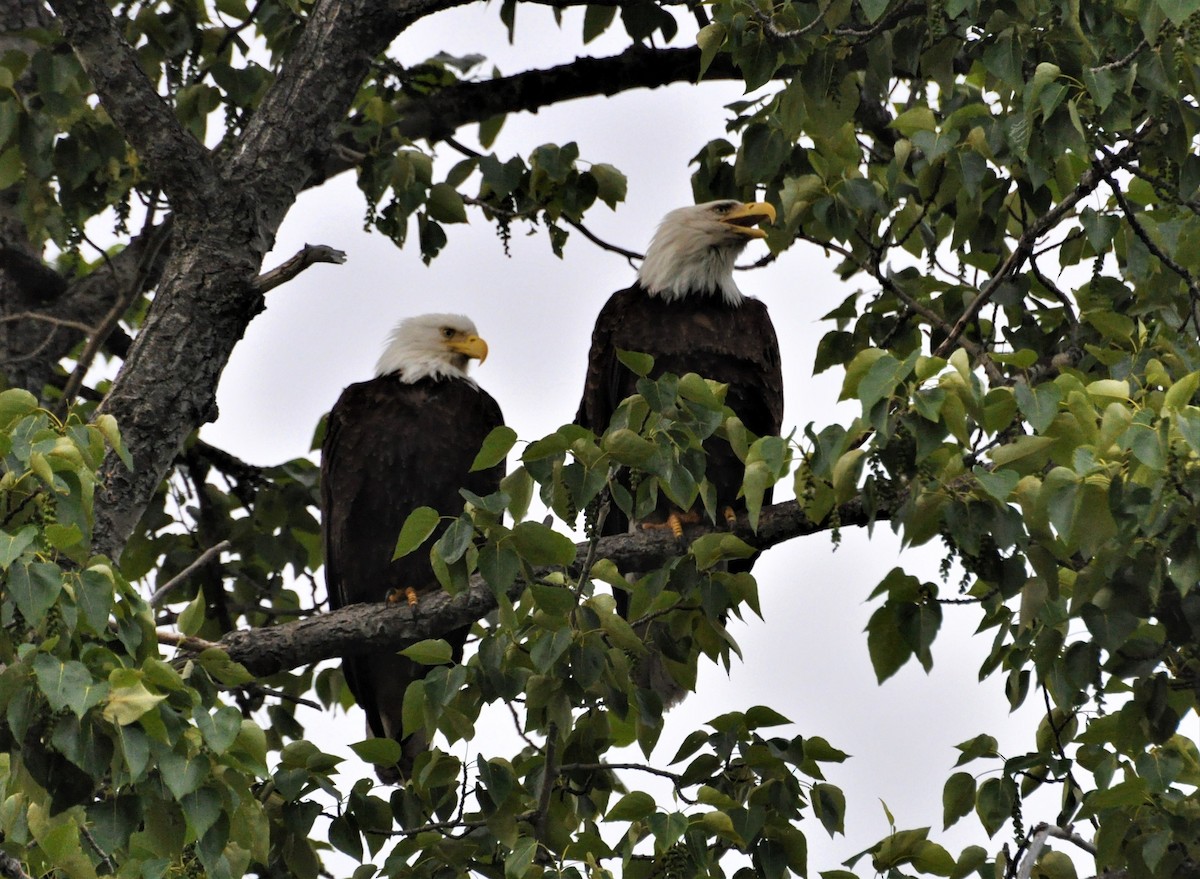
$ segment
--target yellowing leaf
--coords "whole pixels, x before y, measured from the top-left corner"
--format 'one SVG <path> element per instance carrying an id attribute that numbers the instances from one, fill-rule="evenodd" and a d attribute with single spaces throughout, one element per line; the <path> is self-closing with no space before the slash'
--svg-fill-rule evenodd
<path id="1" fill-rule="evenodd" d="M 165 695 L 151 694 L 140 681 L 134 685 L 113 688 L 110 692 L 103 709 L 103 715 L 111 723 L 122 726 L 132 723 L 154 708 L 157 704 L 165 699 Z"/>

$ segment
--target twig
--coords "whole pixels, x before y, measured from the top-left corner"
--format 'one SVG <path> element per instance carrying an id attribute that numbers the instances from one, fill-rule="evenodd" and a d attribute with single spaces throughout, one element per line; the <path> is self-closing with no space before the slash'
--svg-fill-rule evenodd
<path id="1" fill-rule="evenodd" d="M 644 260 L 644 254 L 629 250 L 605 241 L 594 234 L 581 223 L 564 215 L 562 219 L 569 225 L 576 229 L 590 241 L 605 250 L 619 254 L 631 262 L 635 260 Z"/>
<path id="2" fill-rule="evenodd" d="M 542 749 L 533 741 L 529 738 L 523 730 L 520 719 L 512 701 L 505 700 L 505 705 L 508 708 L 513 720 L 515 730 L 518 735 L 535 753 Z"/>
<path id="3" fill-rule="evenodd" d="M 323 710 L 322 706 L 314 701 L 290 694 L 284 691 L 258 684 L 249 684 L 236 688 L 259 695 L 268 696 L 317 710 Z"/>
<path id="4" fill-rule="evenodd" d="M 163 226 L 157 229 L 157 240 L 152 241 L 145 253 L 141 255 L 136 273 L 128 288 L 118 294 L 113 305 L 97 327 L 92 331 L 72 373 L 64 386 L 59 406 L 60 414 L 64 416 L 74 401 L 97 353 L 117 327 L 120 320 L 140 291 L 151 267 L 156 261 L 159 253 L 170 237 Z M 142 235 L 149 235 L 154 232 L 153 226 L 155 215 L 152 210 L 146 215 Z M 106 254 L 100 250 L 106 265 L 115 278 L 116 271 Z"/>
<path id="5" fill-rule="evenodd" d="M 0 316 L 0 323 L 18 322 L 27 320 L 38 321 L 65 328 L 75 329 L 85 333 L 92 333 L 95 328 L 87 323 L 66 318 L 61 318 L 46 314 L 28 311 Z"/>
<path id="6" fill-rule="evenodd" d="M 945 339 L 933 354 L 938 357 L 946 357 L 960 341 L 962 334 L 1007 278 L 1016 272 L 1031 254 L 1035 243 L 1039 238 L 1065 218 L 1079 202 L 1092 193 L 1127 153 L 1134 149 L 1141 138 L 1151 128 L 1148 122 L 1141 131 L 1135 133 L 1126 147 L 1118 154 L 1106 153 L 1104 161 L 1098 161 L 1082 175 L 1074 190 L 1049 211 L 1034 220 L 1019 238 L 1013 251 L 967 307 Z"/>
<path id="7" fill-rule="evenodd" d="M 682 776 L 676 773 L 643 764 L 627 763 L 614 763 L 603 762 L 587 764 L 583 763 L 561 764 L 558 772 L 581 771 L 624 770 L 639 771 L 665 778 L 671 781 L 677 795 L 684 801 L 690 804 L 695 804 L 697 800 L 687 797 L 682 791 L 684 784 Z"/>
<path id="8" fill-rule="evenodd" d="M 193 574 L 198 569 L 209 562 L 218 554 L 231 548 L 231 543 L 227 540 L 223 540 L 207 549 L 195 560 L 161 587 L 154 592 L 149 601 L 151 607 L 158 607 L 173 588 Z"/>
<path id="9" fill-rule="evenodd" d="M 346 260 L 345 252 L 323 245 L 305 245 L 298 253 L 277 267 L 259 276 L 253 283 L 258 292 L 265 293 L 291 280 L 313 264 L 322 263 L 343 264 Z"/>
<path id="10" fill-rule="evenodd" d="M 754 17 L 758 22 L 769 41 L 776 44 L 789 42 L 803 36 L 812 31 L 824 22 L 824 17 L 832 4 L 832 0 L 827 0 L 822 7 L 818 9 L 816 16 L 809 24 L 797 29 L 783 31 L 776 26 L 771 16 L 759 9 L 754 10 Z"/>
<path id="11" fill-rule="evenodd" d="M 606 488 L 602 493 L 596 520 L 592 528 L 592 536 L 589 542 L 589 548 L 580 572 L 574 592 L 575 605 L 578 605 L 584 588 L 589 578 L 596 556 L 596 548 L 611 506 L 611 494 Z M 611 466 L 606 478 L 610 482 L 615 477 L 620 467 Z"/>
<path id="12" fill-rule="evenodd" d="M 156 630 L 156 640 L 161 644 L 167 644 L 195 653 L 214 648 L 221 649 L 221 645 L 203 639 L 164 630 Z"/>
<path id="13" fill-rule="evenodd" d="M 30 875 L 24 871 L 21 861 L 5 852 L 0 851 L 0 875 L 6 879 L 33 879 Z"/>
<path id="14" fill-rule="evenodd" d="M 92 849 L 101 858 L 99 867 L 103 867 L 107 866 L 109 872 L 115 872 L 116 866 L 109 855 L 99 844 L 86 825 L 79 825 L 82 834 Z"/>
<path id="15" fill-rule="evenodd" d="M 1160 248 L 1153 240 L 1137 218 L 1133 206 L 1124 195 L 1118 183 L 1110 172 L 1102 172 L 1102 177 L 1109 185 L 1118 204 L 1135 234 L 1155 257 L 1183 280 L 1189 291 L 1191 306 L 1191 317 L 1200 332 L 1200 315 L 1197 315 L 1197 304 L 1200 300 L 1200 290 L 1194 277 Z"/>
<path id="16" fill-rule="evenodd" d="M 1139 44 L 1125 56 L 1112 62 L 1103 65 L 1091 67 L 1090 70 L 1093 73 L 1108 71 L 1123 68 L 1131 64 L 1136 57 L 1141 51 L 1149 46 L 1147 39 L 1143 37 Z"/>

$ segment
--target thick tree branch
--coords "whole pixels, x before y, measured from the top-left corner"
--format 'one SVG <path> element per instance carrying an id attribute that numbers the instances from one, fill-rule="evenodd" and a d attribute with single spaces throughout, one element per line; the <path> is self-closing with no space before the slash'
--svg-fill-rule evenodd
<path id="1" fill-rule="evenodd" d="M 358 604 L 296 622 L 272 627 L 233 631 L 219 642 L 232 658 L 257 675 L 267 675 L 319 661 L 357 653 L 398 648 L 403 642 L 417 640 L 473 623 L 497 607 L 490 587 L 476 574 L 467 590 L 455 596 L 440 591 L 423 598 L 415 608 L 402 604 Z M 603 538 L 597 543 L 597 557 L 610 559 L 622 570 L 649 570 L 679 554 L 679 545 L 668 531 L 647 531 Z M 752 531 L 743 515 L 733 533 L 758 549 L 765 549 L 794 538 L 828 529 L 828 523 L 809 521 L 796 501 L 788 501 L 763 509 L 757 534 Z M 839 523 L 844 526 L 854 526 L 888 518 L 886 510 L 872 513 L 858 500 L 839 508 Z M 587 560 L 589 543 L 579 543 L 573 570 L 577 574 Z M 689 540 L 714 529 L 697 526 L 686 531 Z M 519 582 L 509 596 L 515 599 L 525 586 Z M 540 568 L 535 574 L 547 573 Z"/>

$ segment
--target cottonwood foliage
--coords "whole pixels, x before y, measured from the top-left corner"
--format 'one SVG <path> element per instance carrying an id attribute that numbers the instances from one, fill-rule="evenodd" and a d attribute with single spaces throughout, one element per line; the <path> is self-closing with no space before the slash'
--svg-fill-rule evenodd
<path id="1" fill-rule="evenodd" d="M 586 6 L 584 39 L 621 27 L 635 48 L 599 63 L 619 89 L 698 76 L 744 78 L 751 96 L 729 108 L 729 135 L 698 150 L 692 177 L 696 198 L 765 196 L 780 209 L 771 249 L 818 244 L 853 290 L 830 315 L 814 368 L 838 371 L 862 415 L 847 425 L 804 425 L 788 439 L 751 437 L 722 403 L 723 389 L 695 376 L 646 378 L 601 438 L 571 426 L 529 443 L 502 429 L 480 450 L 480 467 L 514 456 L 501 492 L 456 510 L 419 511 L 398 537 L 397 552 L 427 552 L 448 592 L 489 592 L 496 612 L 478 624 L 471 659 L 452 667 L 435 631 L 408 652 L 434 668 L 405 698 L 406 723 L 443 734 L 404 789 L 339 785 L 337 760 L 304 739 L 297 702 L 347 706 L 339 672 L 301 665 L 255 678 L 216 645 L 231 630 L 282 625 L 321 611 L 320 546 L 312 462 L 253 467 L 192 437 L 205 411 L 156 431 L 120 430 L 148 417 L 118 392 L 158 364 L 132 356 L 110 390 L 67 379 L 76 361 L 153 349 L 155 333 L 193 331 L 152 320 L 193 300 L 187 259 L 205 247 L 257 266 L 264 232 L 250 213 L 212 222 L 160 175 L 170 160 L 121 103 L 148 84 L 119 62 L 135 60 L 183 132 L 198 140 L 221 128 L 210 160 L 236 168 L 257 119 L 298 57 L 329 3 L 120 4 L 110 15 L 132 55 L 105 69 L 87 52 L 107 4 L 56 2 L 89 73 L 48 14 L 12 4 L 0 59 L 0 176 L 4 219 L 8 390 L 0 394 L 0 657 L 1 839 L 5 871 L 58 876 L 316 876 L 332 849 L 362 862 L 354 876 L 808 876 L 806 834 L 841 830 L 846 802 L 821 768 L 846 758 L 809 717 L 801 737 L 769 706 L 734 706 L 688 737 L 677 755 L 660 754 L 661 704 L 629 681 L 651 642 L 681 684 L 693 685 L 697 663 L 737 661 L 723 619 L 758 610 L 756 582 L 721 566 L 751 548 L 717 528 L 652 570 L 622 570 L 525 515 L 535 493 L 560 521 L 593 527 L 606 508 L 647 509 L 657 494 L 712 509 L 702 443 L 729 442 L 744 459 L 751 522 L 769 485 L 790 479 L 812 529 L 886 521 L 911 545 L 938 541 L 956 578 L 931 582 L 900 569 L 861 589 L 876 603 L 865 641 L 881 684 L 910 660 L 930 668 L 943 615 L 969 615 L 992 646 L 979 676 L 1002 681 L 1010 704 L 1043 707 L 1022 753 L 1001 755 L 987 729 L 966 743 L 945 785 L 942 824 L 977 823 L 979 843 L 951 853 L 929 828 L 900 829 L 825 876 L 1076 876 L 1061 846 L 1078 846 L 1105 876 L 1188 877 L 1200 870 L 1200 753 L 1180 730 L 1200 696 L 1200 345 L 1200 159 L 1196 155 L 1200 1 L 844 0 L 771 4 L 723 0 L 695 10 L 654 2 Z M 527 223 L 546 230 L 557 253 L 592 204 L 624 199 L 622 173 L 566 143 L 514 157 L 499 150 L 503 114 L 580 93 L 567 67 L 490 80 L 483 59 L 440 56 L 407 68 L 381 55 L 355 89 L 303 186 L 352 168 L 365 195 L 367 223 L 432 260 L 471 211 L 507 236 Z M 511 713 L 524 741 L 518 751 L 457 758 L 486 705 Z M 141 233 L 100 258 L 84 247 L 87 224 L 111 210 L 123 235 L 136 200 Z M 434 162 L 431 142 L 478 122 L 478 144 L 455 163 Z M 167 449 L 152 497 L 119 474 Z M 394 745 L 374 740 L 353 746 L 369 762 L 395 759 Z M 258 306 L 250 280 L 225 292 L 245 305 L 242 327 Z M 1048 787 L 1057 805 L 1031 815 L 1026 797 Z M 631 620 L 617 615 L 612 590 L 631 591 Z M 611 762 L 618 745 L 635 745 L 645 762 Z M 223 559 L 188 570 L 203 551 L 226 542 Z M 511 34 L 520 2 L 505 0 L 497 12 Z M 454 4 L 431 3 L 405 12 L 415 19 Z M 140 523 L 120 534 L 114 509 Z M 626 364 L 646 377 L 651 364 L 631 355 Z M 216 380 L 155 373 L 155 382 Z"/>

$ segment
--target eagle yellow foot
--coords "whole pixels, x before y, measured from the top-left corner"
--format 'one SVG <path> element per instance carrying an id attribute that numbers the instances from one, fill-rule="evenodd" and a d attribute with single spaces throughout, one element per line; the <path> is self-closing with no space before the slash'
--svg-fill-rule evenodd
<path id="1" fill-rule="evenodd" d="M 677 540 L 681 540 L 683 536 L 683 525 L 688 524 L 695 524 L 701 521 L 700 513 L 694 509 L 686 512 L 672 511 L 665 522 L 661 523 L 651 522 L 643 522 L 640 527 L 644 530 L 654 530 L 669 529 Z"/>
<path id="2" fill-rule="evenodd" d="M 726 506 L 723 510 L 723 515 L 728 528 L 731 530 L 735 530 L 737 523 L 737 514 L 731 506 Z"/>
<path id="3" fill-rule="evenodd" d="M 416 591 L 413 587 L 409 586 L 408 587 L 391 589 L 387 594 L 386 599 L 387 603 L 400 603 L 403 599 L 410 608 L 418 605 L 418 596 Z"/>

